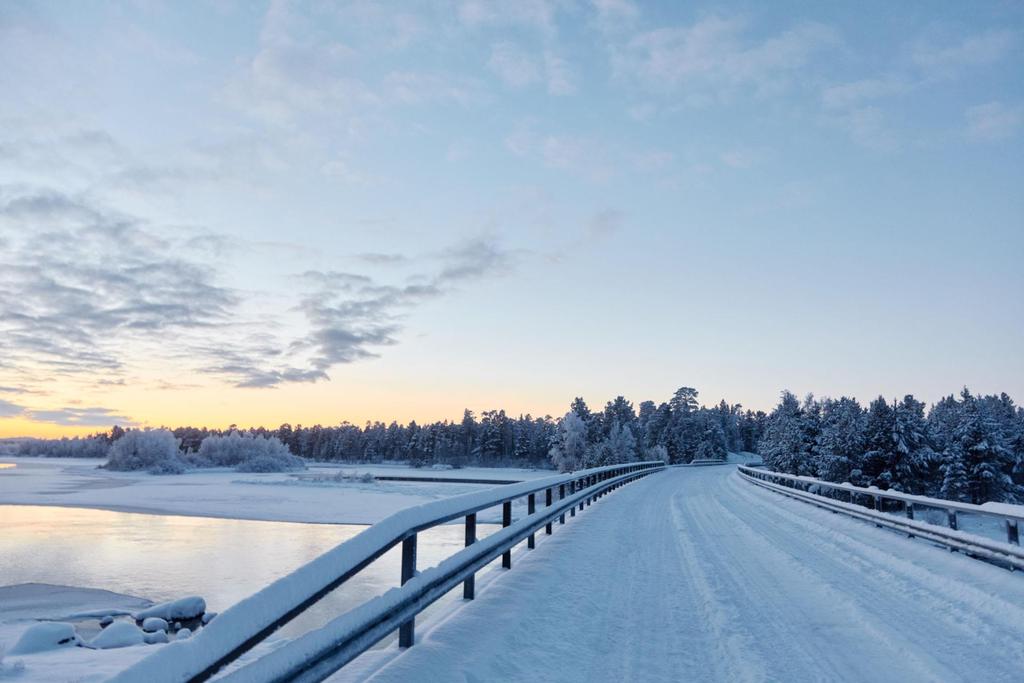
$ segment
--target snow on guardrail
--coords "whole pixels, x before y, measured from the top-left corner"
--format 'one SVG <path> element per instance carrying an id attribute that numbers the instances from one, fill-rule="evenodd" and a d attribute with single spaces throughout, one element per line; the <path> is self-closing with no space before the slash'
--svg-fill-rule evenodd
<path id="1" fill-rule="evenodd" d="M 639 470 L 665 466 L 659 460 L 595 468 L 468 493 L 407 508 L 395 513 L 226 610 L 189 640 L 169 644 L 111 679 L 109 683 L 128 683 L 145 679 L 149 683 L 183 683 L 216 666 L 228 655 L 267 635 L 283 622 L 293 617 L 405 538 L 417 532 L 507 501 L 592 476 L 635 468 Z"/>
<path id="2" fill-rule="evenodd" d="M 976 557 L 1005 564 L 1013 568 L 1024 569 L 1024 551 L 1019 545 L 1018 522 L 1024 519 L 1024 506 L 1001 504 L 996 506 L 976 505 L 872 488 L 858 487 L 848 483 L 832 483 L 810 477 L 784 474 L 758 468 L 738 466 L 739 475 L 747 481 L 790 497 L 908 534 L 912 537 L 920 537 Z M 1006 524 L 1008 540 L 1004 542 L 957 529 L 956 522 L 957 511 L 1000 518 Z M 854 502 L 846 502 L 809 491 L 813 487 L 841 491 L 872 498 L 903 501 L 907 513 L 905 518 L 877 510 L 868 509 Z M 949 513 L 949 528 L 914 519 L 913 512 L 915 506 L 944 509 Z"/>

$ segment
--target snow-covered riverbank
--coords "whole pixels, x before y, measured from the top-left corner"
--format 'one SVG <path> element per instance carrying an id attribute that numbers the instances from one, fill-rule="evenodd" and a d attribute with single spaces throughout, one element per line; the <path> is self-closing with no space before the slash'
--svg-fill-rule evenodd
<path id="1" fill-rule="evenodd" d="M 468 479 L 521 480 L 552 475 L 550 471 L 511 469 L 472 468 L 436 472 L 396 466 L 376 465 L 317 465 L 304 473 L 244 474 L 228 470 L 196 471 L 178 475 L 152 475 L 140 472 L 114 472 L 98 469 L 102 459 L 5 458 L 1 460 L 16 466 L 0 469 L 0 504 L 45 505 L 94 508 L 117 511 L 255 520 L 323 523 L 372 524 L 403 508 L 478 489 L 487 485 L 458 483 L 333 480 L 339 472 L 380 475 L 464 477 Z M 311 475 L 318 475 L 319 481 L 309 481 Z"/>
<path id="2" fill-rule="evenodd" d="M 98 613 L 131 613 L 150 603 L 191 594 L 204 594 L 214 611 L 220 611 L 360 531 L 367 525 L 405 507 L 488 487 L 484 484 L 376 480 L 362 475 L 518 480 L 550 475 L 545 471 L 473 469 L 434 471 L 392 466 L 317 466 L 295 474 L 246 474 L 225 470 L 206 470 L 178 475 L 109 472 L 98 468 L 102 460 L 31 458 L 1 458 L 15 466 L 0 468 L 0 505 L 26 506 L 5 508 L 5 536 L 0 539 L 0 584 L 17 584 L 0 587 L 0 648 L 12 649 L 29 628 L 41 620 L 71 623 L 85 642 L 99 633 Z M 39 681 L 101 681 L 161 645 L 137 645 L 107 651 L 70 646 L 48 651 L 0 657 L 0 680 Z M 326 598 L 319 606 L 280 635 L 287 637 L 318 625 L 392 586 L 398 575 L 399 555 L 389 552 L 370 570 Z M 424 562 L 435 563 L 463 545 L 462 529 L 443 526 L 424 534 L 420 550 Z"/>

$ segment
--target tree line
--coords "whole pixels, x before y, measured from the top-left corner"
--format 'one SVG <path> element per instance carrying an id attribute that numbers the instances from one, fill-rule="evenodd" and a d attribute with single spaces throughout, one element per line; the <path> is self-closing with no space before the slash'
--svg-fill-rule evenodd
<path id="1" fill-rule="evenodd" d="M 563 418 L 506 415 L 504 410 L 488 410 L 478 416 L 466 409 L 461 420 L 427 423 L 369 422 L 362 427 L 346 422 L 333 426 L 283 424 L 276 428 L 256 427 L 241 429 L 233 424 L 224 429 L 187 426 L 170 429 L 184 453 L 197 453 L 205 439 L 237 433 L 280 440 L 292 454 L 314 461 L 368 463 L 403 461 L 418 467 L 436 465 L 497 467 L 508 466 L 572 469 L 650 457 L 680 464 L 702 457 L 723 457 L 727 451 L 755 450 L 767 415 L 723 402 L 710 408 L 698 405 L 698 390 L 684 386 L 668 401 L 658 404 L 647 400 L 636 406 L 621 395 L 606 403 L 603 410 L 592 410 L 583 398 L 576 398 Z M 127 432 L 117 425 L 109 432 L 81 438 L 25 441 L 18 445 L 19 454 L 73 457 L 100 457 Z"/>
<path id="2" fill-rule="evenodd" d="M 279 440 L 292 454 L 312 461 L 364 463 L 405 462 L 415 466 L 511 466 L 567 470 L 644 459 L 658 459 L 676 464 L 743 451 L 761 454 L 767 467 L 783 472 L 975 503 L 1024 501 L 1024 412 L 1007 394 L 976 396 L 965 388 L 959 396 L 949 395 L 929 408 L 910 394 L 891 402 L 879 396 L 865 408 L 854 398 L 799 399 L 786 390 L 770 415 L 723 402 L 702 407 L 697 389 L 683 386 L 666 402 L 642 401 L 638 406 L 619 395 L 599 409 L 592 409 L 582 397 L 574 399 L 563 417 L 508 416 L 504 410 L 484 411 L 479 417 L 467 409 L 460 420 L 428 423 L 368 422 L 362 427 L 345 422 L 334 426 L 319 425 L 213 429 L 187 426 L 171 430 L 183 454 L 198 453 L 205 439 L 235 434 Z M 23 441 L 17 446 L 18 454 L 100 458 L 126 431 L 116 426 L 109 432 L 83 438 Z"/>
<path id="3" fill-rule="evenodd" d="M 1017 407 L 1007 394 L 975 396 L 965 387 L 958 396 L 948 395 L 926 410 L 925 404 L 909 395 L 891 402 L 880 396 L 864 408 L 853 397 L 816 399 L 810 395 L 802 401 L 788 391 L 783 393 L 779 404 L 768 417 L 757 449 L 768 467 L 786 473 L 812 476 L 835 482 L 844 482 L 978 504 L 989 501 L 1012 502 L 1024 501 L 1024 409 Z"/>

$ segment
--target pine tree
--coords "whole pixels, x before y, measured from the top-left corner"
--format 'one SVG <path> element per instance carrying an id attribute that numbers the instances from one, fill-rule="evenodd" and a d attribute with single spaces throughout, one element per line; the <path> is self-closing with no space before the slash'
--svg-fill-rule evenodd
<path id="1" fill-rule="evenodd" d="M 576 470 L 583 466 L 587 452 L 587 425 L 576 411 L 570 410 L 562 419 L 555 434 L 554 441 L 550 451 L 550 457 L 552 462 L 558 470 L 564 472 Z"/>
<path id="2" fill-rule="evenodd" d="M 821 427 L 814 443 L 814 468 L 818 477 L 830 481 L 841 482 L 850 480 L 852 472 L 860 469 L 860 460 L 864 450 L 865 439 L 864 434 L 866 419 L 865 411 L 856 400 L 848 397 L 842 397 L 838 400 L 826 399 L 821 405 Z"/>
<path id="3" fill-rule="evenodd" d="M 809 473 L 810 453 L 814 442 L 809 437 L 801 405 L 795 395 L 788 391 L 784 391 L 779 404 L 767 419 L 763 436 L 758 449 L 766 465 L 775 470 L 792 474 Z"/>

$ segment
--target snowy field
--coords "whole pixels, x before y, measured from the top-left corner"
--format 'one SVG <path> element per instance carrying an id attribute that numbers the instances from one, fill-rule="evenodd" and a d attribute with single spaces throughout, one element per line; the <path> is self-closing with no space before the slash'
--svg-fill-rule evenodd
<path id="1" fill-rule="evenodd" d="M 553 475 L 550 470 L 471 468 L 437 471 L 385 465 L 317 465 L 302 473 L 250 474 L 226 470 L 201 470 L 179 475 L 152 475 L 140 472 L 114 472 L 98 469 L 103 460 L 40 458 L 1 458 L 0 462 L 16 465 L 0 469 L 0 504 L 47 505 L 94 508 L 118 511 L 256 520 L 348 524 L 372 524 L 402 508 L 479 489 L 486 485 L 416 482 L 334 480 L 339 473 L 425 477 L 463 477 L 470 479 L 522 480 Z"/>

